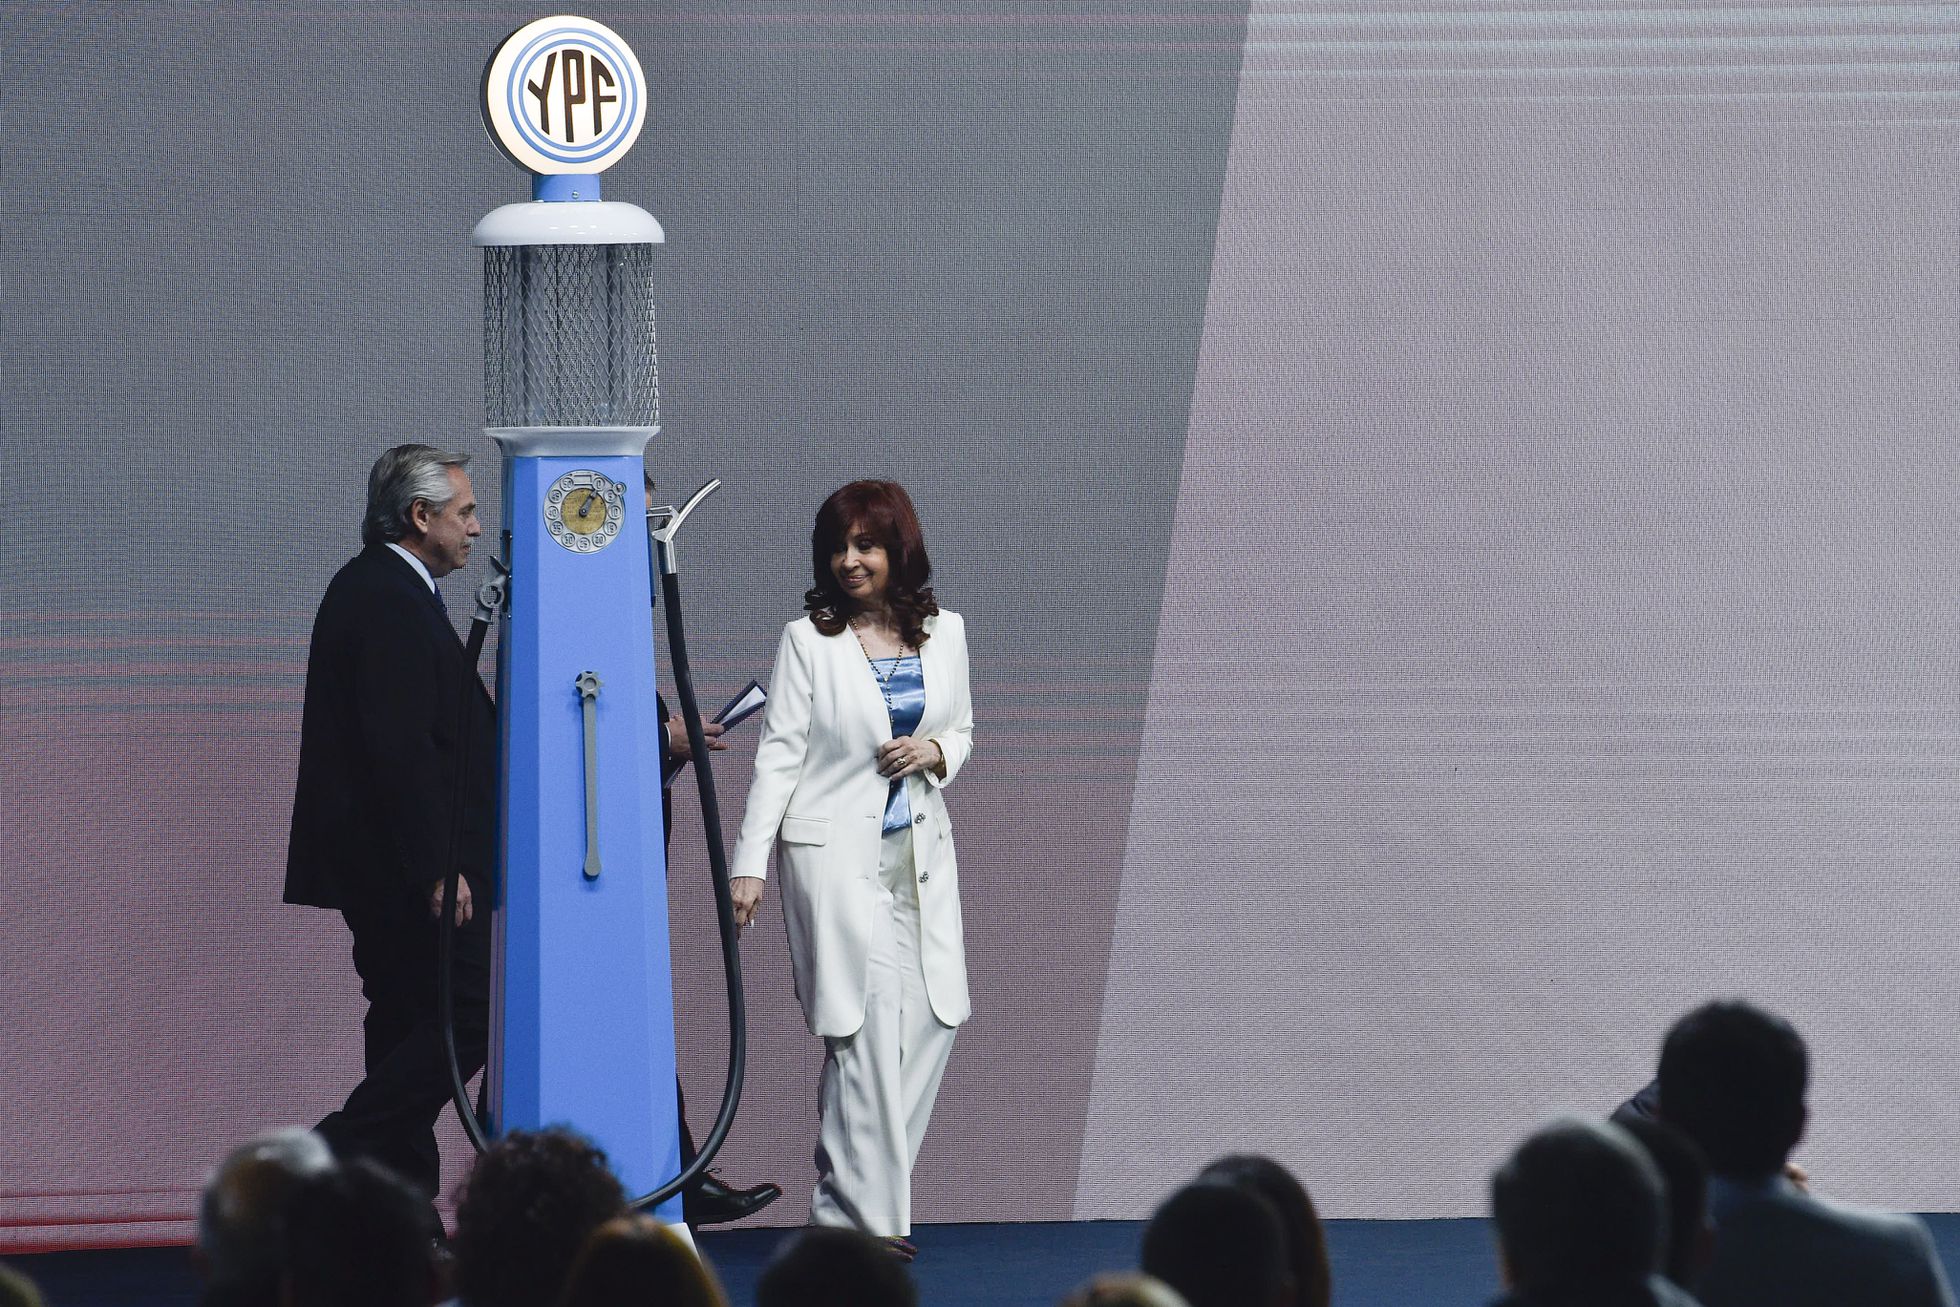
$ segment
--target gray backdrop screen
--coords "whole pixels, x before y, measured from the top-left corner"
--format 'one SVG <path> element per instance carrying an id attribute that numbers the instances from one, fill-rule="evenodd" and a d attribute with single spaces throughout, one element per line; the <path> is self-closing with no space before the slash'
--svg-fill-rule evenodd
<path id="1" fill-rule="evenodd" d="M 657 214 L 664 429 L 648 463 L 670 490 L 724 477 L 685 558 L 697 679 L 712 699 L 765 672 L 781 622 L 798 612 L 814 506 L 846 478 L 895 476 L 920 502 L 944 600 L 970 621 L 978 748 L 952 799 L 976 999 L 920 1162 L 915 1209 L 925 1221 L 1135 1217 L 1212 1154 L 1258 1148 L 1296 1166 L 1329 1216 L 1471 1215 L 1503 1149 L 1554 1110 L 1604 1111 L 1645 1079 L 1667 1020 L 1711 994 L 1751 995 L 1797 1020 L 1818 1060 L 1807 1162 L 1832 1194 L 1923 1209 L 1960 1206 L 1943 1142 L 1960 1134 L 1955 580 L 1957 20 L 1947 5 L 1093 3 L 743 4 L 592 6 L 638 49 L 654 87 L 647 135 L 605 186 Z M 77 6 L 15 3 L 0 18 L 12 82 L 0 403 L 0 1011 L 0 1248 L 181 1239 L 204 1168 L 250 1131 L 323 1116 L 358 1077 L 360 999 L 337 918 L 278 904 L 311 608 L 356 541 L 363 474 L 380 448 L 411 439 L 471 448 L 491 521 L 499 487 L 481 422 L 478 215 L 525 192 L 481 134 L 471 97 L 489 49 L 537 11 L 508 6 Z M 748 941 L 751 1085 L 724 1171 L 786 1181 L 771 1220 L 804 1219 L 820 1046 L 801 1029 L 774 903 Z M 681 797 L 672 883 L 684 1076 L 701 1122 L 719 1086 L 724 1020 L 696 804 Z M 752 729 L 717 769 L 731 826 L 746 788 Z"/>

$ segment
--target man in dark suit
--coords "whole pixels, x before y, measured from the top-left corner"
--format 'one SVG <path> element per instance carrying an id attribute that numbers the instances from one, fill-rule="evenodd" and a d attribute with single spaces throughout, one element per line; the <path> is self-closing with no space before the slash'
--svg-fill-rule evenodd
<path id="1" fill-rule="evenodd" d="M 489 906 L 492 892 L 496 791 L 495 718 L 491 700 L 446 615 L 435 581 L 465 565 L 480 527 L 465 458 L 416 444 L 384 452 L 370 472 L 361 552 L 337 573 L 324 596 L 313 629 L 306 682 L 298 781 L 288 853 L 285 901 L 340 910 L 353 936 L 353 960 L 369 1005 L 364 1024 L 366 1076 L 342 1105 L 316 1128 L 340 1156 L 373 1156 L 433 1196 L 439 1184 L 439 1160 L 433 1126 L 451 1093 L 438 1009 L 438 924 L 445 877 L 453 857 L 461 872 L 455 911 L 454 1012 L 458 1055 L 466 1078 L 482 1067 L 486 1055 L 489 995 Z"/>

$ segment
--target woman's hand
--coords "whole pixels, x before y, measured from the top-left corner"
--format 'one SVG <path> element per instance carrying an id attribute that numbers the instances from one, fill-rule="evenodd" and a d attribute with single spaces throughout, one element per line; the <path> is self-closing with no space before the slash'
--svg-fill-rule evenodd
<path id="1" fill-rule="evenodd" d="M 924 770 L 943 771 L 945 761 L 943 752 L 934 740 L 919 741 L 909 736 L 902 736 L 880 745 L 877 752 L 877 769 L 882 776 L 894 780 Z"/>
<path id="2" fill-rule="evenodd" d="M 757 877 L 739 876 L 731 879 L 730 886 L 734 919 L 738 928 L 745 928 L 755 917 L 763 893 L 764 879 Z"/>

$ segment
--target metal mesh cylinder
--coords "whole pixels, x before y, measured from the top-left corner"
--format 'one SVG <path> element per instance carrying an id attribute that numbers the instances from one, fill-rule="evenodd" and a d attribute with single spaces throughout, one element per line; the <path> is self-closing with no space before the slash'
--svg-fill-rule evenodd
<path id="1" fill-rule="evenodd" d="M 484 316 L 486 422 L 490 426 L 652 426 L 658 424 L 658 369 L 651 279 L 653 246 L 645 244 L 572 244 L 485 247 Z"/>

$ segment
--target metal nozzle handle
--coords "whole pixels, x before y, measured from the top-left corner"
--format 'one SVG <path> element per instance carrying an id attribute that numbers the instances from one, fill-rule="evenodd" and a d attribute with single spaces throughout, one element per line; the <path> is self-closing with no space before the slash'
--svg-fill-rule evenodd
<path id="1" fill-rule="evenodd" d="M 675 537 L 689 515 L 712 493 L 723 483 L 717 478 L 703 485 L 678 509 L 668 506 L 657 507 L 649 517 L 649 534 L 656 551 L 659 570 L 664 575 L 674 575 L 677 571 Z"/>

